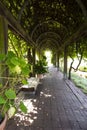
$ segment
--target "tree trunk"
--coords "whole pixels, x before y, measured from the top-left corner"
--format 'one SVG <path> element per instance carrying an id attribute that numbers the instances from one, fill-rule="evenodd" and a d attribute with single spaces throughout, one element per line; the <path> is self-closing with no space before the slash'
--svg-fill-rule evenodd
<path id="1" fill-rule="evenodd" d="M 73 59 L 70 65 L 69 71 L 69 75 L 68 79 L 71 80 L 71 74 L 72 66 L 74 61 Z"/>

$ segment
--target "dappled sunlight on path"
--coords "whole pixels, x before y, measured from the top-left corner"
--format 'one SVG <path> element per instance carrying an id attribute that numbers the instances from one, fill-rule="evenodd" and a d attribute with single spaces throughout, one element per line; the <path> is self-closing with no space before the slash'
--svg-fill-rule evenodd
<path id="1" fill-rule="evenodd" d="M 38 86 L 37 92 L 36 95 L 27 93 L 25 95 L 23 92 L 23 96 L 22 100 L 27 107 L 28 109 L 28 113 L 26 114 L 20 113 L 20 111 L 17 113 L 13 119 L 9 120 L 7 125 L 6 130 L 48 130 L 87 130 L 87 122 L 86 124 L 87 116 L 87 110 L 82 99 L 84 98 L 80 97 L 84 95 L 82 95 L 80 96 L 78 92 L 79 92 L 78 90 L 74 89 L 74 86 L 72 87 L 69 86 L 70 82 L 67 81 L 67 84 L 64 79 L 63 81 L 63 76 L 61 72 L 57 71 L 57 69 L 53 67 L 51 68 L 50 66 L 49 71 L 49 72 L 42 80 L 41 78 L 41 82 Z M 21 95 L 22 97 L 22 94 Z M 86 98 L 85 99 L 86 101 Z"/>

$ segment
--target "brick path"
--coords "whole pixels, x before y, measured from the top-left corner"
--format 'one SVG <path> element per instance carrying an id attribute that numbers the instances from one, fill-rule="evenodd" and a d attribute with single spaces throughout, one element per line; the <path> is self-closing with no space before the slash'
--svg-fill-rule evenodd
<path id="1" fill-rule="evenodd" d="M 63 78 L 61 73 L 56 71 L 55 67 L 54 69 L 50 69 L 50 73 L 46 75 L 47 76 L 43 78 L 38 88 L 37 94 L 35 95 L 28 94 L 24 95 L 23 100 L 27 106 L 28 108 L 28 114 L 24 115 L 22 113 L 18 113 L 14 118 L 14 119 L 9 120 L 7 124 L 6 130 L 87 130 L 87 97 L 77 88 L 69 81 L 67 79 L 66 82 Z"/>

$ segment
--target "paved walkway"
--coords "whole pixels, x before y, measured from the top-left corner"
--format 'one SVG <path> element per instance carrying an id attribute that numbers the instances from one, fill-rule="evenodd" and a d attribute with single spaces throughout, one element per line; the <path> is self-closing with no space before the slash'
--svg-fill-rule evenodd
<path id="1" fill-rule="evenodd" d="M 9 120 L 7 124 L 6 130 L 87 130 L 87 97 L 77 88 L 69 81 L 67 79 L 66 82 L 63 78 L 61 73 L 59 72 L 54 68 L 52 69 L 50 69 L 50 73 L 46 75 L 47 76 L 43 78 L 39 86 L 38 85 L 38 90 L 36 95 L 30 95 L 28 94 L 24 95 L 23 100 L 27 106 L 28 108 L 28 114 L 24 115 L 21 113 L 16 114 L 16 115 L 14 118 L 14 119 Z"/>

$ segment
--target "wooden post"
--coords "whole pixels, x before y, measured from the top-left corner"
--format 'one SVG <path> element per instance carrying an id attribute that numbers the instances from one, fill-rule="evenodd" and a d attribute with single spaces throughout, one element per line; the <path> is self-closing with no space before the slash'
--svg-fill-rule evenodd
<path id="1" fill-rule="evenodd" d="M 0 54 L 6 54 L 7 53 L 8 45 L 8 24 L 6 20 L 3 16 L 0 15 Z M 0 77 L 5 76 L 5 78 L 8 74 L 8 69 L 7 71 L 6 66 L 3 66 L 1 62 L 0 69 Z M 5 80 L 0 79 L 0 82 L 4 84 L 5 82 Z"/>
<path id="2" fill-rule="evenodd" d="M 56 55 L 55 59 L 56 57 L 55 61 L 55 65 L 57 68 L 58 64 L 58 63 L 57 59 L 58 61 L 57 56 L 58 58 L 57 53 L 56 51 Z"/>
<path id="3" fill-rule="evenodd" d="M 41 58 L 41 51 L 42 50 L 38 49 L 38 55 L 39 61 Z"/>
<path id="4" fill-rule="evenodd" d="M 36 57 L 34 56 L 36 56 L 35 53 L 35 48 L 32 49 L 33 59 L 33 64 L 32 68 L 33 76 L 35 76 L 34 68 L 35 64 Z"/>
<path id="5" fill-rule="evenodd" d="M 28 62 L 29 63 L 33 64 L 32 63 L 32 57 L 31 52 L 31 48 L 28 48 L 27 56 Z"/>
<path id="6" fill-rule="evenodd" d="M 59 72 L 59 52 L 57 52 L 57 69 Z"/>
<path id="7" fill-rule="evenodd" d="M 55 52 L 54 57 L 54 62 L 55 68 L 56 66 L 57 54 Z"/>
<path id="8" fill-rule="evenodd" d="M 64 79 L 68 78 L 67 77 L 67 48 L 65 46 L 64 51 Z"/>

